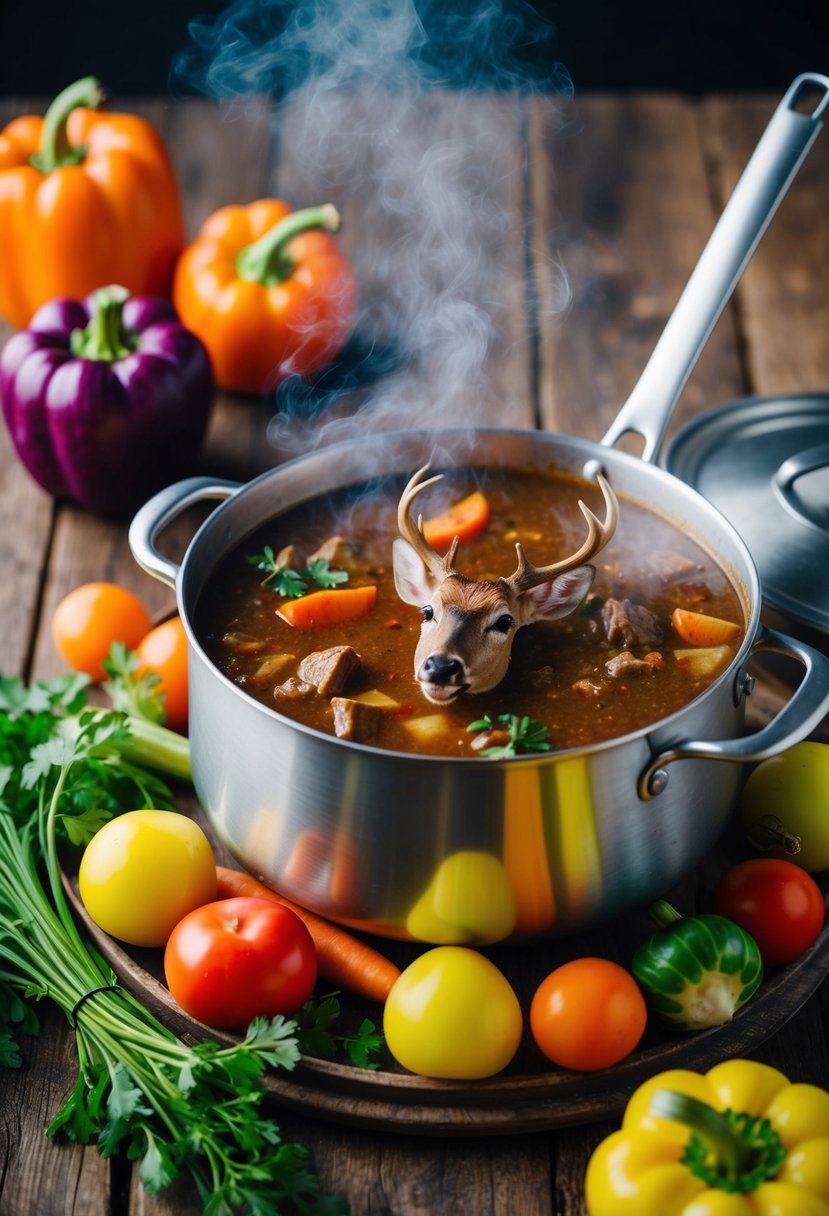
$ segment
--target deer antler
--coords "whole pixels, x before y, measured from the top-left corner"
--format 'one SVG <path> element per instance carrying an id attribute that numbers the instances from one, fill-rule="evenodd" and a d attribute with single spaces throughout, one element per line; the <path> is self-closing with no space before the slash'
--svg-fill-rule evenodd
<path id="1" fill-rule="evenodd" d="M 429 468 L 428 463 L 415 473 L 406 485 L 398 506 L 398 527 L 401 534 L 413 547 L 433 577 L 441 579 L 454 572 L 454 564 L 459 542 L 456 536 L 446 555 L 442 557 L 433 549 L 425 537 L 422 525 L 422 515 L 418 515 L 416 527 L 410 515 L 411 504 L 416 496 L 428 486 L 442 479 L 442 475 L 436 475 L 426 480 L 421 480 Z"/>
<path id="2" fill-rule="evenodd" d="M 596 477 L 605 502 L 605 519 L 603 524 L 580 499 L 578 504 L 588 524 L 588 536 L 581 548 L 569 557 L 542 568 L 536 568 L 526 558 L 521 544 L 517 542 L 518 567 L 514 574 L 503 580 L 517 594 L 548 581 L 555 576 L 582 565 L 599 552 L 612 538 L 618 522 L 618 502 L 614 492 L 603 475 L 599 473 Z"/>

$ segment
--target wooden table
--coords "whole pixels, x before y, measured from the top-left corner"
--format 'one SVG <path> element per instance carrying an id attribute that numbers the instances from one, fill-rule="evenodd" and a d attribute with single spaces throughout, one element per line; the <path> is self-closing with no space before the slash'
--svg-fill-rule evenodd
<path id="1" fill-rule="evenodd" d="M 446 425 L 463 421 L 545 428 L 599 440 L 636 381 L 722 206 L 776 103 L 777 95 L 710 97 L 697 102 L 673 95 L 580 95 L 572 103 L 541 97 L 428 94 L 413 98 L 402 92 L 376 108 L 377 97 L 318 98 L 309 124 L 304 99 L 275 116 L 261 98 L 223 109 L 197 99 L 174 105 L 115 99 L 116 108 L 134 108 L 154 120 L 168 142 L 182 189 L 189 235 L 219 205 L 275 193 L 300 206 L 330 198 L 343 212 L 342 243 L 359 271 L 363 306 L 358 338 L 351 387 L 333 396 L 298 394 L 262 403 L 220 395 L 205 449 L 192 469 L 246 479 L 297 451 L 368 428 Z M 280 1111 L 282 1130 L 310 1147 L 324 1186 L 347 1196 L 355 1213 L 567 1213 L 583 1212 L 582 1181 L 588 1156 L 616 1120 L 527 1135 L 489 1138 L 434 1138 L 362 1131 Z M 829 390 L 829 136 L 815 145 L 700 360 L 674 415 L 672 430 L 700 412 L 741 395 Z M 110 579 L 134 589 L 157 615 L 172 608 L 172 594 L 137 568 L 126 544 L 126 522 L 97 518 L 69 504 L 55 505 L 21 469 L 4 431 L 0 437 L 0 549 L 5 577 L 0 585 L 0 671 L 33 679 L 64 670 L 49 638 L 49 618 L 62 595 L 87 580 Z M 3 1075 L 0 1093 L 0 1216 L 158 1216 L 195 1214 L 199 1203 L 187 1185 L 156 1200 L 144 1193 L 126 1162 L 102 1160 L 94 1149 L 48 1142 L 43 1130 L 75 1077 L 72 1034 L 62 1018 L 46 1009 L 44 1034 L 25 1045 L 25 1068 Z M 825 985 L 757 1055 L 797 1078 L 829 1087 L 829 987 Z M 42 107 L 40 99 L 0 103 L 0 119 Z"/>

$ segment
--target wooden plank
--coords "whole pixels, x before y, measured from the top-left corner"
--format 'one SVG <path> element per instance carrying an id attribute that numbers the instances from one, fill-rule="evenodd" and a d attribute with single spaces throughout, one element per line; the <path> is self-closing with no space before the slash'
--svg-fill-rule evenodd
<path id="1" fill-rule="evenodd" d="M 829 238 L 829 138 L 824 131 L 811 149 L 747 269 L 737 293 L 744 339 L 748 392 L 764 395 L 829 390 Z M 708 150 L 720 195 L 730 192 L 779 99 L 765 95 L 745 98 L 714 97 L 702 107 Z"/>
<path id="2" fill-rule="evenodd" d="M 633 389 L 714 225 L 694 106 L 678 97 L 630 95 L 618 97 L 592 96 L 569 103 L 536 99 L 530 113 L 531 187 L 536 227 L 533 234 L 533 262 L 538 288 L 539 336 L 539 388 L 542 420 L 546 428 L 599 440 Z M 672 416 L 671 432 L 692 415 L 741 392 L 742 384 L 731 316 L 718 323 Z"/>

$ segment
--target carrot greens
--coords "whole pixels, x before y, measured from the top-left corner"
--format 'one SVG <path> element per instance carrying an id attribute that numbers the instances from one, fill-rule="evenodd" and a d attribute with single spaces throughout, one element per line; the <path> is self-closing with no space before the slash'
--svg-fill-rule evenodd
<path id="1" fill-rule="evenodd" d="M 16 1037 L 36 1031 L 36 1019 L 27 998 L 49 998 L 63 1010 L 75 1032 L 78 1066 L 77 1084 L 47 1129 L 82 1144 L 95 1143 L 105 1158 L 118 1152 L 140 1162 L 139 1175 L 147 1191 L 155 1195 L 182 1173 L 191 1173 L 208 1216 L 245 1212 L 255 1216 L 278 1212 L 284 1203 L 295 1212 L 330 1214 L 347 1211 L 342 1199 L 322 1194 L 305 1148 L 282 1140 L 278 1125 L 262 1109 L 265 1067 L 292 1069 L 300 1055 L 295 1021 L 255 1018 L 242 1042 L 226 1048 L 210 1041 L 189 1045 L 174 1036 L 119 984 L 116 974 L 76 927 L 63 890 L 58 849 L 64 841 L 83 845 L 107 816 L 141 806 L 172 808 L 172 794 L 161 778 L 144 766 L 154 762 L 163 771 L 180 777 L 188 743 L 157 724 L 87 705 L 83 678 L 70 676 L 25 687 L 19 680 L 0 677 L 0 1065 L 15 1066 L 21 1062 Z"/>

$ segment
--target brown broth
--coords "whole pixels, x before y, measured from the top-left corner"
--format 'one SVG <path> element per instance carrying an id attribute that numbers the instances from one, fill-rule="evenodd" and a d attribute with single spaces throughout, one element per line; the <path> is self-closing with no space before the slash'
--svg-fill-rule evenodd
<path id="1" fill-rule="evenodd" d="M 740 599 L 722 570 L 703 549 L 653 512 L 621 497 L 619 526 L 612 541 L 593 562 L 597 571 L 592 591 L 579 611 L 560 621 L 529 626 L 516 635 L 509 672 L 497 689 L 438 707 L 425 700 L 414 677 L 413 657 L 421 622 L 420 611 L 399 601 L 393 584 L 391 555 L 401 483 L 328 495 L 269 521 L 237 547 L 211 576 L 196 607 L 195 628 L 202 645 L 215 666 L 257 700 L 306 725 L 334 734 L 330 701 L 315 693 L 297 701 L 275 696 L 274 688 L 292 676 L 304 655 L 347 643 L 355 648 L 363 666 L 344 696 L 357 697 L 376 689 L 396 702 L 383 712 L 379 734 L 368 741 L 383 748 L 465 757 L 478 755 L 468 725 L 484 715 L 523 714 L 546 726 L 552 749 L 565 749 L 610 739 L 647 726 L 686 705 L 726 666 L 741 642 L 744 625 Z M 541 566 L 579 547 L 586 528 L 576 502 L 581 497 L 602 516 L 601 501 L 594 487 L 574 479 L 533 472 L 448 472 L 444 481 L 418 498 L 417 507 L 427 519 L 481 484 L 491 507 L 487 530 L 461 546 L 457 568 L 474 578 L 507 576 L 516 568 L 515 542 L 520 539 L 530 560 Z M 344 625 L 306 630 L 294 629 L 276 614 L 283 598 L 260 586 L 265 574 L 251 565 L 248 556 L 294 544 L 305 557 L 336 533 L 356 548 L 358 555 L 346 586 L 377 585 L 377 603 L 369 614 Z M 636 656 L 657 652 L 663 665 L 610 679 L 605 663 L 628 646 L 608 643 L 601 621 L 601 606 L 608 596 L 646 606 L 659 619 L 665 638 L 657 647 L 630 647 Z M 715 669 L 701 676 L 690 673 L 677 661 L 674 651 L 688 648 L 671 627 L 671 615 L 677 606 L 740 624 L 740 634 L 723 653 Z M 681 577 L 665 578 L 662 557 L 666 552 L 689 564 Z M 418 743 L 417 726 L 439 714 L 441 726 Z M 268 679 L 260 673 L 282 655 L 292 656 Z"/>

